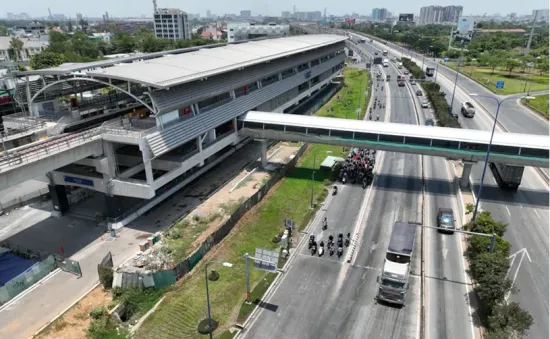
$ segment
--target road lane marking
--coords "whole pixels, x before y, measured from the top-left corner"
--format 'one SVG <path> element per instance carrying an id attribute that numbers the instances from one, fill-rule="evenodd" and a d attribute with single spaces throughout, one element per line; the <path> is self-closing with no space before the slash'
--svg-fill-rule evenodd
<path id="1" fill-rule="evenodd" d="M 533 209 L 534 212 L 539 219 L 540 219 L 540 217 L 536 209 Z"/>
<path id="2" fill-rule="evenodd" d="M 506 209 L 509 216 L 511 216 L 511 213 L 508 207 L 509 206 L 505 206 Z"/>

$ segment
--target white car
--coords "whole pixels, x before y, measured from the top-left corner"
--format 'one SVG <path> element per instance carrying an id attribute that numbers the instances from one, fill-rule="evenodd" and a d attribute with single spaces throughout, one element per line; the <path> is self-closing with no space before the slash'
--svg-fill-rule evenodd
<path id="1" fill-rule="evenodd" d="M 421 106 L 423 108 L 429 108 L 429 101 L 425 99 L 423 101 L 422 99 Z"/>
<path id="2" fill-rule="evenodd" d="M 413 80 L 411 80 L 410 83 L 412 85 L 416 85 L 416 82 Z"/>

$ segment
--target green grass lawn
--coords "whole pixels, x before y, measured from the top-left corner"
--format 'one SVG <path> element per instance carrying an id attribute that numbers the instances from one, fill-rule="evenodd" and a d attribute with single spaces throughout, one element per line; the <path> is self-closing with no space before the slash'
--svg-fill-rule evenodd
<path id="1" fill-rule="evenodd" d="M 547 118 L 549 117 L 549 95 L 547 94 L 548 95 L 543 95 L 535 96 L 535 100 L 528 100 L 522 99 L 522 102 L 536 111 Z"/>
<path id="2" fill-rule="evenodd" d="M 220 273 L 220 279 L 214 282 L 209 282 L 209 289 L 212 317 L 221 324 L 215 335 L 224 336 L 228 334 L 224 331 L 239 318 L 245 319 L 255 305 L 246 305 L 244 263 L 243 254 L 248 253 L 253 255 L 257 247 L 275 249 L 279 245 L 272 242 L 273 237 L 283 229 L 284 218 L 289 218 L 295 221 L 298 229 L 303 229 L 316 211 L 309 208 L 311 190 L 313 186 L 314 200 L 317 205 L 326 197 L 330 173 L 317 170 L 329 151 L 335 156 L 345 157 L 348 153 L 341 147 L 326 145 L 310 145 L 294 169 L 273 188 L 269 197 L 256 206 L 255 211 L 245 215 L 238 226 L 219 246 L 212 259 L 219 261 L 227 261 L 233 263 L 232 268 L 209 265 Z M 197 331 L 197 324 L 206 317 L 206 300 L 204 270 L 204 262 L 200 262 L 194 273 L 189 275 L 179 282 L 174 290 L 168 293 L 166 298 L 156 311 L 148 317 L 134 337 L 140 339 L 201 338 Z M 339 117 L 345 117 L 345 108 L 341 103 L 347 101 L 356 102 L 361 97 L 363 108 L 365 104 L 365 91 L 367 80 L 365 71 L 346 69 L 345 74 L 350 80 L 351 85 L 340 90 L 335 96 L 341 95 L 340 104 L 332 99 L 327 105 L 333 104 Z M 251 267 L 250 272 L 250 282 L 253 289 L 253 299 L 260 299 L 276 276 Z M 311 180 L 314 157 L 316 170 L 313 185 Z M 352 114 L 347 118 L 356 118 L 355 107 L 351 109 Z M 320 112 L 328 112 L 321 107 Z M 356 88 L 349 93 L 350 88 Z"/>
<path id="3" fill-rule="evenodd" d="M 548 82 L 550 78 L 548 74 L 539 75 L 539 72 L 527 73 L 521 73 L 518 71 L 513 72 L 510 76 L 508 71 L 497 68 L 493 75 L 491 68 L 481 67 L 476 67 L 467 65 L 460 67 L 460 72 L 479 82 L 490 90 L 497 94 L 505 95 L 526 92 L 530 88 L 531 92 L 535 91 L 546 90 L 549 88 Z M 505 82 L 503 89 L 497 89 L 495 86 L 496 82 L 501 80 Z M 453 69 L 456 69 L 456 62 L 448 62 L 446 65 Z"/>
<path id="4" fill-rule="evenodd" d="M 367 96 L 365 95 L 368 79 L 368 71 L 349 67 L 345 67 L 344 72 L 345 86 L 328 102 L 321 108 L 317 111 L 316 115 L 321 116 L 340 118 L 344 118 L 357 119 L 357 114 L 356 109 L 360 107 L 359 119 L 364 118 L 367 103 L 370 96 L 370 90 Z"/>

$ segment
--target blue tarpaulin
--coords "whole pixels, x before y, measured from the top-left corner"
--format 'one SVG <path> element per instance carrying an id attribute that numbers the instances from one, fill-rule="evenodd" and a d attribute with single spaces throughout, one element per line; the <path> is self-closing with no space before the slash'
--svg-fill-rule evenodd
<path id="1" fill-rule="evenodd" d="M 4 286 L 8 282 L 23 273 L 36 264 L 34 261 L 21 258 L 9 252 L 5 252 L 0 255 L 0 286 Z"/>

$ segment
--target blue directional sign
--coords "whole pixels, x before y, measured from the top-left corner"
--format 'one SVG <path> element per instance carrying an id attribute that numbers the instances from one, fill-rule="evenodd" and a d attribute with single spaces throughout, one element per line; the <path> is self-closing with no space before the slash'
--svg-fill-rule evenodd
<path id="1" fill-rule="evenodd" d="M 448 62 L 449 58 L 445 57 L 447 58 L 444 58 L 444 62 Z"/>
<path id="2" fill-rule="evenodd" d="M 504 81 L 500 80 L 496 82 L 496 87 L 497 89 L 501 89 L 504 88 Z"/>

